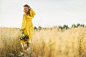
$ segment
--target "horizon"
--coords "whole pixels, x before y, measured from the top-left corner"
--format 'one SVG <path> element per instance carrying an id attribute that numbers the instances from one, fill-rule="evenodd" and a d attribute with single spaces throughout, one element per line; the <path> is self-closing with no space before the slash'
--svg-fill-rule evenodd
<path id="1" fill-rule="evenodd" d="M 65 25 L 68 26 L 70 28 L 74 25 L 75 25 L 78 26 L 76 25 L 78 24 L 82 25 L 84 25 L 85 28 L 86 26 L 85 24 L 83 24 L 78 23 L 76 24 L 72 24 L 72 25 L 71 26 Z M 20 28 L 18 27 L 10 27 L 0 26 L 0 27 L 4 28 L 2 27 L 9 28 Z M 41 28 L 52 28 L 56 26 L 48 27 L 42 27 L 41 25 Z M 38 28 L 40 26 L 32 26 Z M 61 26 L 62 28 L 65 24 L 62 26 Z M 58 25 L 57 27 L 59 27 Z"/>

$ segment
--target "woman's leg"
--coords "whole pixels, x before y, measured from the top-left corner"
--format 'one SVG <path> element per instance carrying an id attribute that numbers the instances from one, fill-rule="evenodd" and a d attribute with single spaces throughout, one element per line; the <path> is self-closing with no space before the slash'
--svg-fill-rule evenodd
<path id="1" fill-rule="evenodd" d="M 29 43 L 27 41 L 27 49 L 29 47 Z"/>
<path id="2" fill-rule="evenodd" d="M 27 50 L 27 43 L 26 43 L 22 46 L 24 46 L 24 50 Z"/>
<path id="3" fill-rule="evenodd" d="M 28 55 L 27 50 L 27 43 L 24 43 L 23 47 L 24 45 L 24 51 L 23 49 L 24 55 Z"/>

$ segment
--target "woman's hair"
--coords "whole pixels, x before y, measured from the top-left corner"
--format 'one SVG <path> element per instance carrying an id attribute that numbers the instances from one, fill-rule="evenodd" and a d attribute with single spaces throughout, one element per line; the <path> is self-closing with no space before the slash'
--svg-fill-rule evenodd
<path id="1" fill-rule="evenodd" d="M 27 13 L 26 12 L 24 8 L 24 13 L 25 11 L 26 15 L 29 14 L 30 16 L 30 8 Z M 29 9 L 29 5 L 26 4 L 22 7 L 28 7 Z"/>

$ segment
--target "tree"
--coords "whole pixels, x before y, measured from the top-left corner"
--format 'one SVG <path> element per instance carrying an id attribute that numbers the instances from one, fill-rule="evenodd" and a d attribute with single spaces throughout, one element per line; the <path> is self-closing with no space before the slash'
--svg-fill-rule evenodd
<path id="1" fill-rule="evenodd" d="M 58 27 L 62 30 L 63 27 L 61 26 Z"/>
<path id="2" fill-rule="evenodd" d="M 79 25 L 82 27 L 84 27 L 84 24 Z"/>
<path id="3" fill-rule="evenodd" d="M 69 28 L 68 25 L 63 25 L 63 30 L 64 28 L 68 29 Z"/>
<path id="4" fill-rule="evenodd" d="M 37 27 L 35 25 L 34 30 L 37 30 Z"/>
<path id="5" fill-rule="evenodd" d="M 78 22 L 77 27 L 81 25 L 79 24 Z"/>
<path id="6" fill-rule="evenodd" d="M 43 28 L 40 26 L 37 28 L 40 30 Z"/>
<path id="7" fill-rule="evenodd" d="M 72 26 L 72 27 L 76 28 L 77 27 L 74 23 Z"/>

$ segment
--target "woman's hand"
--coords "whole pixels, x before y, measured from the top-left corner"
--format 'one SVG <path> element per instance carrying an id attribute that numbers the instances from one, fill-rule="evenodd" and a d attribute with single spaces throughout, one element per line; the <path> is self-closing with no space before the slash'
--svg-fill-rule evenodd
<path id="1" fill-rule="evenodd" d="M 28 6 L 29 9 L 32 7 Z"/>
<path id="2" fill-rule="evenodd" d="M 21 30 L 21 33 L 24 33 L 24 30 Z"/>

